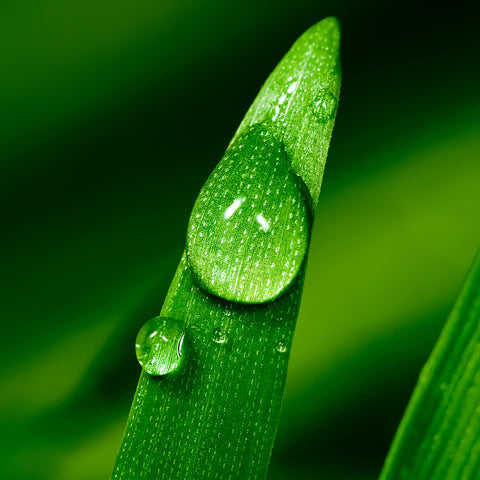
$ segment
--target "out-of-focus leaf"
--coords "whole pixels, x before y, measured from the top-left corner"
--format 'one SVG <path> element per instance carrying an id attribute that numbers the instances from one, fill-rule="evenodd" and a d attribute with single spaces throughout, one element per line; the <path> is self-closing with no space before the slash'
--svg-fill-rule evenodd
<path id="1" fill-rule="evenodd" d="M 382 480 L 400 480 L 411 478 L 422 480 L 477 480 L 480 466 L 480 314 L 480 254 L 478 254 L 467 279 L 432 354 L 421 372 L 418 382 L 392 445 L 380 478 Z"/>

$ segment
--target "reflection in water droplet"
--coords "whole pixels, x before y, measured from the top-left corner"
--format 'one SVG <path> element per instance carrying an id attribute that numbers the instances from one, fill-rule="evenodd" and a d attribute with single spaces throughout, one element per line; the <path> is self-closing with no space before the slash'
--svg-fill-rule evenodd
<path id="1" fill-rule="evenodd" d="M 258 214 L 256 217 L 256 219 L 260 226 L 263 231 L 266 232 L 268 231 L 270 226 L 268 222 L 263 216 L 262 214 Z"/>
<path id="2" fill-rule="evenodd" d="M 215 328 L 212 335 L 213 339 L 213 341 L 220 344 L 223 343 L 227 342 L 227 338 L 225 334 L 220 328 Z"/>
<path id="3" fill-rule="evenodd" d="M 234 214 L 245 200 L 245 198 L 236 198 L 232 203 L 225 211 L 224 215 L 224 219 L 227 220 Z"/>
<path id="4" fill-rule="evenodd" d="M 135 348 L 137 359 L 139 363 L 145 371 L 151 375 L 164 375 L 176 369 L 180 363 L 184 338 L 183 323 L 175 319 L 164 317 L 154 317 L 145 323 L 137 334 Z"/>
<path id="5" fill-rule="evenodd" d="M 298 84 L 298 80 L 292 81 L 294 77 L 289 77 L 284 87 L 284 91 L 278 98 L 277 104 L 275 105 L 274 110 L 272 117 L 272 121 L 279 121 L 280 117 L 284 116 L 288 110 L 288 103 L 291 99 L 293 94 L 296 92 Z"/>
<path id="6" fill-rule="evenodd" d="M 276 350 L 280 353 L 285 353 L 287 349 L 284 343 L 283 342 L 279 342 L 277 345 Z"/>
<path id="7" fill-rule="evenodd" d="M 307 250 L 311 223 L 308 194 L 300 179 L 290 168 L 290 163 L 281 141 L 273 137 L 270 130 L 263 125 L 255 125 L 237 139 L 230 147 L 203 187 L 192 211 L 187 234 L 187 256 L 195 278 L 203 289 L 223 299 L 244 303 L 261 303 L 272 300 L 285 291 L 299 272 Z"/>
<path id="8" fill-rule="evenodd" d="M 333 94 L 326 89 L 321 88 L 319 92 L 315 98 L 313 104 L 313 112 L 316 118 L 321 122 L 327 122 L 335 118 L 337 107 L 337 100 Z"/>

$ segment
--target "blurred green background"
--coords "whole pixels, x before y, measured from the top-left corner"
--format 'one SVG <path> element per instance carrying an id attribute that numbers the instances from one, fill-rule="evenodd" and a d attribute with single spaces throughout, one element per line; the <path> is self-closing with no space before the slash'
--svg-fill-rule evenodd
<path id="1" fill-rule="evenodd" d="M 120 0 L 3 0 L 0 4 L 0 102 L 1 288 L 0 317 L 2 321 L 0 416 L 2 478 L 13 480 L 87 480 L 109 478 L 139 374 L 132 343 L 139 326 L 159 311 L 183 248 L 186 225 L 195 196 L 222 153 L 264 80 L 301 32 L 327 15 L 336 15 L 342 24 L 342 93 L 316 220 L 301 311 L 292 353 L 283 411 L 268 479 L 326 478 L 336 480 L 375 479 L 418 374 L 444 322 L 480 242 L 480 43 L 478 2 L 455 2 L 446 8 L 433 1 L 294 1 Z"/>

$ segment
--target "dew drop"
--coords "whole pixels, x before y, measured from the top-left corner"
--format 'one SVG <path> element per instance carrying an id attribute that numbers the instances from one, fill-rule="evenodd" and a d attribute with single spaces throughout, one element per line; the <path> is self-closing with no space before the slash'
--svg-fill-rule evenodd
<path id="1" fill-rule="evenodd" d="M 227 340 L 227 338 L 225 334 L 220 328 L 217 328 L 213 330 L 212 337 L 214 342 L 221 344 L 226 342 Z"/>
<path id="2" fill-rule="evenodd" d="M 319 92 L 316 96 L 313 103 L 313 112 L 318 121 L 324 123 L 329 121 L 335 118 L 337 107 L 338 102 L 334 95 L 331 92 L 324 88 L 321 88 Z"/>
<path id="3" fill-rule="evenodd" d="M 278 343 L 276 347 L 277 352 L 281 353 L 285 353 L 287 349 L 285 344 L 282 342 L 278 342 Z"/>
<path id="4" fill-rule="evenodd" d="M 250 304 L 270 301 L 281 295 L 294 280 L 300 269 L 307 251 L 311 225 L 310 199 L 302 180 L 290 169 L 290 163 L 281 141 L 275 138 L 265 125 L 254 125 L 231 145 L 203 187 L 192 211 L 187 232 L 187 257 L 196 280 L 203 289 L 223 299 Z"/>
<path id="5" fill-rule="evenodd" d="M 144 324 L 137 334 L 135 345 L 135 350 L 138 362 L 145 371 L 151 375 L 164 375 L 173 371 L 180 366 L 184 336 L 183 323 L 175 319 L 159 316 L 151 319 Z"/>

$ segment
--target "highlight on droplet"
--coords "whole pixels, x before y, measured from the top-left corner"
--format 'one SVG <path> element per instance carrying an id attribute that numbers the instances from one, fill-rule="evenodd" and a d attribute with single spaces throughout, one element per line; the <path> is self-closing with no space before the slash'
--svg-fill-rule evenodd
<path id="1" fill-rule="evenodd" d="M 260 224 L 261 229 L 265 232 L 267 232 L 268 231 L 270 226 L 266 219 L 264 218 L 262 214 L 258 214 L 256 217 L 257 222 Z"/>
<path id="2" fill-rule="evenodd" d="M 229 207 L 225 210 L 224 215 L 224 219 L 228 220 L 240 207 L 241 205 L 245 200 L 244 196 L 243 198 L 236 198 Z"/>

